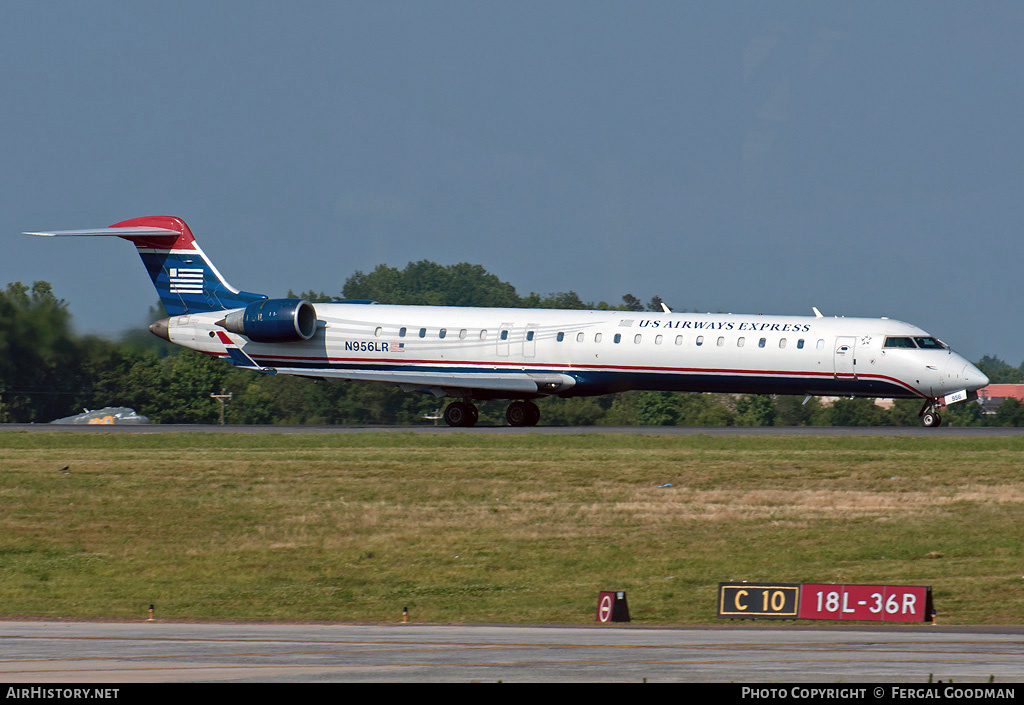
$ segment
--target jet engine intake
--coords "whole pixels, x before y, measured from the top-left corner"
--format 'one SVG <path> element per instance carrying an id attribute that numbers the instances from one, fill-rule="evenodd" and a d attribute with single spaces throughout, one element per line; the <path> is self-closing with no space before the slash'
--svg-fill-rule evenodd
<path id="1" fill-rule="evenodd" d="M 254 342 L 286 342 L 308 340 L 315 334 L 317 327 L 317 318 L 315 308 L 310 302 L 300 299 L 268 299 L 251 303 L 244 308 L 230 312 L 216 324 L 231 332 L 245 336 Z"/>

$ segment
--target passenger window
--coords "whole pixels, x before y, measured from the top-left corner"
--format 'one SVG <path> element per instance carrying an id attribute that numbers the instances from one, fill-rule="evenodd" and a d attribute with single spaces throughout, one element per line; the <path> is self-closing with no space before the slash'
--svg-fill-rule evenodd
<path id="1" fill-rule="evenodd" d="M 482 329 L 479 336 L 480 340 L 486 340 L 487 336 L 487 331 L 486 329 Z"/>
<path id="2" fill-rule="evenodd" d="M 655 344 L 657 345 L 661 345 L 663 340 L 663 336 L 661 335 L 657 335 L 655 339 Z"/>
<path id="3" fill-rule="evenodd" d="M 805 340 L 803 339 L 799 339 L 797 343 L 797 347 L 798 349 L 802 349 L 804 348 Z"/>
<path id="4" fill-rule="evenodd" d="M 825 346 L 825 342 L 824 339 L 819 339 L 816 344 L 816 348 L 819 350 L 823 350 Z"/>
<path id="5" fill-rule="evenodd" d="M 641 333 L 634 336 L 634 343 L 637 344 L 641 343 L 642 337 Z"/>
<path id="6" fill-rule="evenodd" d="M 696 339 L 696 345 L 699 346 L 703 346 L 704 336 L 698 336 Z"/>
<path id="7" fill-rule="evenodd" d="M 720 336 L 717 340 L 717 346 L 721 347 L 724 346 L 725 342 L 725 338 L 724 336 Z"/>
<path id="8" fill-rule="evenodd" d="M 766 345 L 766 338 L 760 338 L 758 342 L 758 347 L 763 349 Z"/>
<path id="9" fill-rule="evenodd" d="M 419 331 L 419 337 L 421 338 L 425 338 L 426 334 L 426 329 L 422 327 Z"/>
<path id="10" fill-rule="evenodd" d="M 602 334 L 600 333 L 596 333 L 594 339 L 595 343 L 597 343 L 601 342 L 602 338 Z"/>
<path id="11" fill-rule="evenodd" d="M 377 327 L 375 331 L 375 337 L 380 337 L 382 333 L 382 327 Z"/>
<path id="12" fill-rule="evenodd" d="M 678 335 L 675 340 L 675 344 L 678 345 L 682 345 L 683 343 L 683 337 L 682 335 Z"/>
<path id="13" fill-rule="evenodd" d="M 558 332 L 556 338 L 558 343 L 559 342 L 563 342 L 564 338 L 564 332 Z"/>
<path id="14" fill-rule="evenodd" d="M 737 346 L 739 347 L 743 347 L 745 343 L 745 337 L 739 337 L 737 340 Z"/>
<path id="15" fill-rule="evenodd" d="M 500 339 L 503 341 L 508 339 L 509 330 L 501 330 L 500 335 Z"/>
<path id="16" fill-rule="evenodd" d="M 580 343 L 584 342 L 584 334 L 583 332 L 579 332 L 576 337 L 577 342 L 581 342 Z"/>
<path id="17" fill-rule="evenodd" d="M 782 338 L 779 342 L 779 348 L 781 349 L 785 348 L 787 344 L 787 340 L 786 338 Z"/>
<path id="18" fill-rule="evenodd" d="M 621 339 L 621 334 L 615 334 L 613 339 L 615 344 L 616 344 L 620 343 Z"/>
<path id="19" fill-rule="evenodd" d="M 467 337 L 467 333 L 468 333 L 466 329 L 461 329 L 459 335 L 460 339 L 464 339 Z"/>
<path id="20" fill-rule="evenodd" d="M 526 340 L 529 341 L 533 341 L 534 339 L 534 330 L 533 332 L 532 330 L 527 332 L 526 336 Z"/>
<path id="21" fill-rule="evenodd" d="M 439 338 L 444 339 L 446 336 L 446 329 L 443 328 L 439 330 Z"/>

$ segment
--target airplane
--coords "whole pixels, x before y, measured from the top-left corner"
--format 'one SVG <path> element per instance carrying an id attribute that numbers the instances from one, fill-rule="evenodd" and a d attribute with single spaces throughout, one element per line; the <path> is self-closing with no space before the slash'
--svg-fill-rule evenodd
<path id="1" fill-rule="evenodd" d="M 475 400 L 507 399 L 506 420 L 512 426 L 536 426 L 541 415 L 534 400 L 547 396 L 573 397 L 642 390 L 818 396 L 922 399 L 921 418 L 927 428 L 941 425 L 940 408 L 974 398 L 989 380 L 980 370 L 941 341 L 916 326 L 887 318 L 828 318 L 812 307 L 814 316 L 674 313 L 664 304 L 662 312 L 596 311 L 392 305 L 360 300 L 319 303 L 242 291 L 230 285 L 202 250 L 185 222 L 176 216 L 151 216 L 122 221 L 106 228 L 24 233 L 42 236 L 115 236 L 134 243 L 169 316 L 150 325 L 150 332 L 170 342 L 226 360 L 237 367 L 263 373 L 393 384 L 406 391 L 453 398 L 442 414 L 449 426 L 473 426 L 479 418 Z"/>

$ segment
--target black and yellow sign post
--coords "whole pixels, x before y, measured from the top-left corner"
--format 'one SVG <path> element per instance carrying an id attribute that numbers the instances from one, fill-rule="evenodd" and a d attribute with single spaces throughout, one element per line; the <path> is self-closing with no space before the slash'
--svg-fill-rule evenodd
<path id="1" fill-rule="evenodd" d="M 728 619 L 760 618 L 797 619 L 800 603 L 800 585 L 783 583 L 749 583 L 745 582 L 735 583 L 719 583 L 718 617 Z"/>

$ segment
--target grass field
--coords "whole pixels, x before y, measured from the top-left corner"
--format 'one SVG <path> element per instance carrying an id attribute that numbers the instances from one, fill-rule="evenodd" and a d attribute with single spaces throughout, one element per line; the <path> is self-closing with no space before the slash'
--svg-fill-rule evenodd
<path id="1" fill-rule="evenodd" d="M 347 435 L 101 434 L 1 432 L 0 437 L 0 617 L 142 619 L 151 602 L 162 619 L 398 621 L 405 606 L 413 622 L 593 623 L 600 590 L 626 590 L 634 623 L 667 625 L 714 623 L 719 581 L 845 582 L 931 585 L 941 624 L 1020 624 L 1024 619 L 1024 440 L 1019 438 L 799 437 L 608 435 L 426 435 L 387 432 Z"/>

